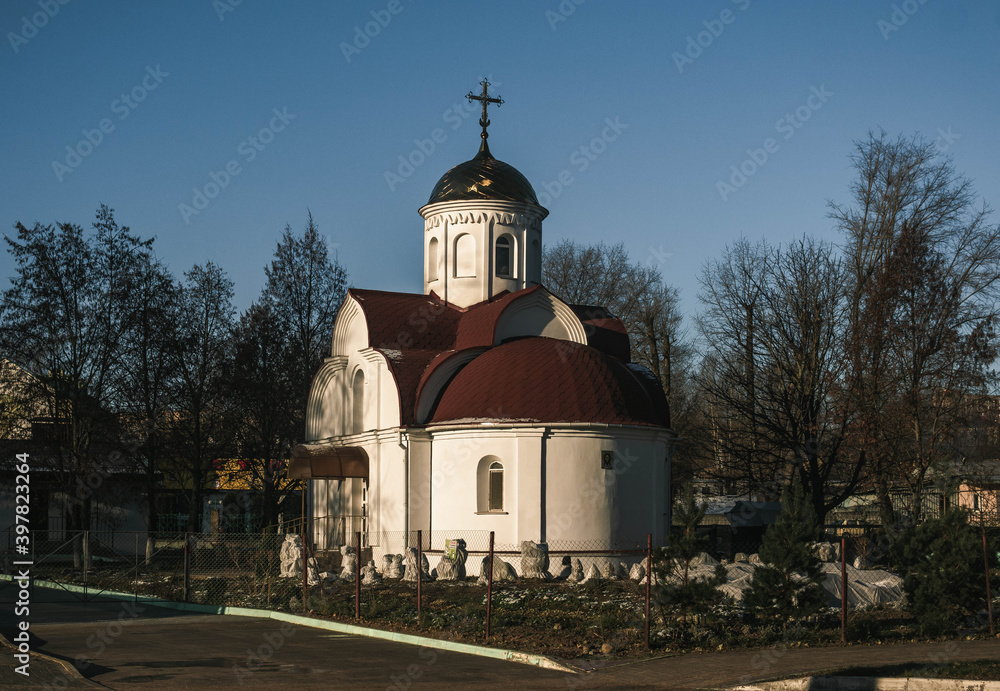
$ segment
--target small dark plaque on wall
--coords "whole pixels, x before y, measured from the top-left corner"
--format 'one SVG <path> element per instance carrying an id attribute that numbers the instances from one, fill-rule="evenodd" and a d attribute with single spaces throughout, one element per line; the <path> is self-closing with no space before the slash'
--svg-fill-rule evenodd
<path id="1" fill-rule="evenodd" d="M 601 450 L 601 465 L 602 469 L 612 469 L 613 463 L 614 452 L 609 450 Z"/>

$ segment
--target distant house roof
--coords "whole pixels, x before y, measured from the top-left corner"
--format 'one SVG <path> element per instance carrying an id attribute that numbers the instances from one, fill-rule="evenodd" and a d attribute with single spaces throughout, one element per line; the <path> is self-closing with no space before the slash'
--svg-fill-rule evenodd
<path id="1" fill-rule="evenodd" d="M 953 464 L 952 471 L 953 475 L 971 485 L 994 485 L 1000 483 L 1000 460 L 996 459 L 974 461 Z"/>
<path id="2" fill-rule="evenodd" d="M 708 499 L 706 513 L 700 525 L 727 525 L 734 528 L 773 526 L 781 512 L 781 504 L 777 502 L 758 502 L 719 497 L 721 498 Z M 674 525 L 678 519 L 674 513 Z"/>

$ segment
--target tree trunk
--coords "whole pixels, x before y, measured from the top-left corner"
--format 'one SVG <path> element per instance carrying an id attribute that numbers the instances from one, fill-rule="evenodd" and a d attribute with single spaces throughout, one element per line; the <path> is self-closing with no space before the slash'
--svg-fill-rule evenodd
<path id="1" fill-rule="evenodd" d="M 194 481 L 190 497 L 189 511 L 187 532 L 202 532 L 202 528 L 199 521 L 201 511 L 202 497 L 202 490 L 200 473 L 198 474 Z"/>
<path id="2" fill-rule="evenodd" d="M 887 481 L 884 473 L 880 471 L 876 480 L 875 486 L 876 492 L 876 500 L 880 523 L 884 529 L 888 529 L 896 523 L 895 513 L 890 495 Z"/>

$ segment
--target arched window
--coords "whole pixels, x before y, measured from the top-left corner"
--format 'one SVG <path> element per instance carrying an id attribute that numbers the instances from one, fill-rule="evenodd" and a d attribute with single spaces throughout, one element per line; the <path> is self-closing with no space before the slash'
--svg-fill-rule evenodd
<path id="1" fill-rule="evenodd" d="M 502 235 L 496 240 L 495 247 L 495 276 L 502 278 L 515 278 L 514 274 L 515 256 L 513 239 L 508 235 Z"/>
<path id="2" fill-rule="evenodd" d="M 480 459 L 477 470 L 477 513 L 504 513 L 504 469 L 502 463 L 498 457 L 490 455 Z"/>
<path id="3" fill-rule="evenodd" d="M 498 462 L 492 462 L 489 467 L 489 484 L 488 511 L 503 511 L 503 466 Z"/>
<path id="4" fill-rule="evenodd" d="M 355 374 L 353 382 L 352 391 L 353 404 L 352 409 L 352 433 L 358 433 L 363 432 L 365 428 L 364 421 L 364 390 L 365 382 L 364 373 L 359 369 Z"/>
<path id="5" fill-rule="evenodd" d="M 428 282 L 436 281 L 438 278 L 438 246 L 439 242 L 436 237 L 430 240 L 427 252 L 427 278 Z"/>
<path id="6" fill-rule="evenodd" d="M 455 244 L 455 277 L 475 277 L 476 253 L 476 244 L 475 239 L 471 234 L 465 233 L 457 238 Z"/>

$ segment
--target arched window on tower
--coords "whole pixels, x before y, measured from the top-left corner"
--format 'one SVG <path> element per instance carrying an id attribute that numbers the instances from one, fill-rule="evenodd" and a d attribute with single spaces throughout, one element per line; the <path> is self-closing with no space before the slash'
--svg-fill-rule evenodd
<path id="1" fill-rule="evenodd" d="M 352 391 L 353 406 L 352 407 L 352 433 L 359 433 L 365 431 L 364 416 L 364 392 L 365 380 L 364 373 L 359 369 L 355 374 L 353 382 Z"/>
<path id="2" fill-rule="evenodd" d="M 502 235 L 496 240 L 495 247 L 495 275 L 500 278 L 514 278 L 515 255 L 513 238 L 508 235 Z"/>
<path id="3" fill-rule="evenodd" d="M 428 245 L 427 256 L 427 280 L 430 282 L 438 280 L 438 248 L 439 242 L 436 237 L 431 239 Z"/>
<path id="4" fill-rule="evenodd" d="M 476 242 L 474 237 L 470 234 L 464 233 L 457 238 L 455 242 L 455 277 L 475 277 L 476 253 Z"/>

